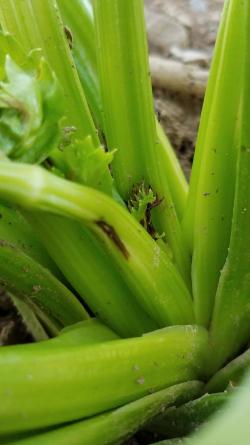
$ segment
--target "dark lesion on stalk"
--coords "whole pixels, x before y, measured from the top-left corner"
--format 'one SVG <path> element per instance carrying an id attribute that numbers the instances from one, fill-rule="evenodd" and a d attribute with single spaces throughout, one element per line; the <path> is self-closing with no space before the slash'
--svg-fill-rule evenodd
<path id="1" fill-rule="evenodd" d="M 71 31 L 68 26 L 64 25 L 64 32 L 68 42 L 69 46 L 72 51 L 73 48 L 73 36 Z"/>
<path id="2" fill-rule="evenodd" d="M 146 227 L 145 227 L 148 232 L 152 237 L 154 239 L 158 239 L 159 237 L 159 236 L 153 225 L 152 221 L 152 217 L 151 212 L 154 208 L 158 207 L 164 200 L 164 198 L 157 198 L 150 204 L 148 204 L 146 211 Z"/>
<path id="3" fill-rule="evenodd" d="M 116 246 L 125 258 L 126 259 L 130 258 L 129 257 L 129 253 L 126 247 L 122 241 L 114 228 L 109 224 L 103 220 L 99 220 L 95 222 L 97 223 L 96 224 L 108 237 Z"/>

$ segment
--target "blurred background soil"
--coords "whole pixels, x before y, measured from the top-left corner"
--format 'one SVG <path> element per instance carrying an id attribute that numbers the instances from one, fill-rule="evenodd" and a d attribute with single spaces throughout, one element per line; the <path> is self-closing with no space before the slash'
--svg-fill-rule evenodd
<path id="1" fill-rule="evenodd" d="M 189 176 L 197 130 L 206 82 L 217 31 L 223 0 L 145 0 L 145 8 L 150 54 L 150 61 L 155 102 L 155 108 L 162 123 L 180 159 L 187 176 Z M 6 296 L 0 291 L 0 345 L 26 342 L 30 340 L 30 336 L 26 331 L 19 316 Z M 129 445 L 138 445 L 136 440 Z"/>

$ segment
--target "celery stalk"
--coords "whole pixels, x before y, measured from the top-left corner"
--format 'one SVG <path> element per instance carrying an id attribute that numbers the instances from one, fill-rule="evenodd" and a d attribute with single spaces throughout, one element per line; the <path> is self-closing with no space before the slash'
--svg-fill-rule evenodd
<path id="1" fill-rule="evenodd" d="M 72 52 L 78 73 L 91 109 L 98 126 L 103 133 L 104 127 L 102 116 L 102 107 L 100 93 L 99 80 L 97 74 L 97 62 L 95 40 L 95 32 L 93 22 L 93 14 L 91 2 L 88 0 L 74 0 L 74 7 L 66 0 L 57 0 L 64 23 L 71 30 L 73 38 L 73 45 Z M 181 220 L 185 209 L 188 187 L 185 177 L 173 149 L 170 144 L 159 122 L 157 120 L 156 127 L 158 142 L 156 150 L 160 152 L 161 163 L 164 163 L 164 167 L 169 186 L 179 219 Z"/>
<path id="2" fill-rule="evenodd" d="M 20 298 L 35 305 L 51 319 L 59 327 L 63 327 L 78 321 L 88 318 L 88 314 L 74 295 L 58 280 L 54 277 L 48 269 L 46 269 L 15 246 L 4 240 L 0 240 L 0 283 L 2 288 Z"/>
<path id="3" fill-rule="evenodd" d="M 49 214 L 30 212 L 26 212 L 26 215 L 46 247 L 64 275 L 95 315 L 117 332 L 120 335 L 124 337 L 136 336 L 148 331 L 155 330 L 157 326 L 136 302 L 132 293 L 123 280 L 108 254 L 104 250 L 96 238 L 87 228 L 83 227 L 78 223 L 65 218 Z"/>
<path id="4" fill-rule="evenodd" d="M 146 429 L 158 434 L 161 438 L 168 438 L 183 437 L 188 435 L 199 429 L 203 424 L 209 421 L 210 417 L 221 411 L 231 395 L 230 393 L 226 392 L 211 394 L 206 394 L 199 398 L 188 402 L 178 407 L 174 406 L 169 408 L 162 414 L 160 414 L 150 422 Z"/>
<path id="5" fill-rule="evenodd" d="M 72 54 L 75 62 L 79 77 L 83 87 L 89 105 L 96 123 L 97 127 L 103 130 L 102 116 L 101 109 L 102 108 L 99 87 L 99 81 L 97 75 L 97 66 L 95 42 L 95 33 L 93 21 L 93 15 L 92 6 L 89 1 L 81 0 L 74 0 L 74 5 L 67 0 L 56 0 L 61 13 L 64 24 L 67 26 L 72 34 Z"/>
<path id="6" fill-rule="evenodd" d="M 212 370 L 216 370 L 229 359 L 234 357 L 249 340 L 250 336 L 250 310 L 249 299 L 250 277 L 249 273 L 250 267 L 250 258 L 249 254 L 250 248 L 249 228 L 250 222 L 250 134 L 249 126 L 250 112 L 250 85 L 249 81 L 250 71 L 250 58 L 246 39 L 245 50 L 246 59 L 244 65 L 243 97 L 242 102 L 240 146 L 238 157 L 237 175 L 234 207 L 232 225 L 232 230 L 227 259 L 221 275 L 216 297 L 211 327 L 211 343 L 213 350 L 211 364 Z M 243 2 L 245 9 L 246 24 L 244 25 L 249 37 L 250 28 L 250 6 L 248 2 Z"/>
<path id="7" fill-rule="evenodd" d="M 2 348 L 0 352 L 0 393 L 4 395 L 5 403 L 0 405 L 0 415 L 1 419 L 0 430 L 1 435 L 54 425 L 91 416 L 119 406 L 147 395 L 149 391 L 156 391 L 188 380 L 200 378 L 204 371 L 204 363 L 208 340 L 206 331 L 202 328 L 191 326 L 180 326 L 160 330 L 157 335 L 147 335 L 140 338 L 121 340 L 117 340 L 89 346 L 72 346 L 46 349 L 43 342 L 32 345 L 18 346 Z"/>
<path id="8" fill-rule="evenodd" d="M 43 266 L 51 271 L 57 278 L 62 279 L 62 275 L 36 235 L 35 231 L 33 231 L 31 227 L 24 218 L 18 209 L 7 206 L 0 203 L 0 240 L 6 241 L 14 245 L 23 251 L 32 258 L 37 261 Z"/>
<path id="9" fill-rule="evenodd" d="M 157 136 L 147 54 L 146 36 L 142 0 L 127 2 L 116 0 L 94 1 L 96 39 L 97 43 L 97 55 L 102 103 L 103 109 L 104 130 L 109 150 L 118 149 L 111 167 L 118 190 L 123 198 L 127 201 L 134 186 L 145 181 L 151 186 L 159 199 L 164 199 L 161 203 L 153 212 L 153 218 L 157 229 L 160 233 L 165 232 L 166 239 L 172 249 L 175 261 L 185 280 L 189 283 L 190 275 L 190 260 L 183 236 L 170 190 L 166 170 L 161 160 L 163 151 L 157 147 L 159 143 Z"/>
<path id="10" fill-rule="evenodd" d="M 198 323 L 207 326 L 210 322 L 213 305 L 221 270 L 226 260 L 230 237 L 235 184 L 237 149 L 237 143 L 236 134 L 242 88 L 244 60 L 246 51 L 245 44 L 247 37 L 245 21 L 246 6 L 244 2 L 233 0 L 225 3 L 225 11 L 217 43 L 216 51 L 208 85 L 196 149 L 187 209 L 186 213 L 188 238 L 194 240 L 189 242 L 193 251 L 192 272 L 193 291 L 196 319 Z"/>
<path id="11" fill-rule="evenodd" d="M 224 367 L 222 368 L 216 373 L 213 376 L 207 383 L 205 387 L 205 391 L 210 393 L 212 392 L 225 391 L 228 386 L 238 386 L 239 384 L 250 367 L 250 349 L 247 349 L 244 353 L 238 356 Z"/>
<path id="12" fill-rule="evenodd" d="M 140 399 L 125 405 L 122 407 L 104 414 L 57 429 L 29 438 L 10 444 L 31 445 L 35 440 L 36 445 L 53 445 L 56 443 L 62 443 L 66 445 L 106 445 L 119 444 L 133 435 L 138 429 L 143 427 L 148 420 L 174 403 L 187 399 L 195 395 L 200 391 L 202 384 L 196 381 L 192 381 L 173 386 L 158 392 L 146 396 Z"/>
<path id="13" fill-rule="evenodd" d="M 6 199 L 34 210 L 43 210 L 80 220 L 88 226 L 106 245 L 110 253 L 115 259 L 126 281 L 133 290 L 138 301 L 152 318 L 161 326 L 169 324 L 183 324 L 192 323 L 193 317 L 192 299 L 180 275 L 166 253 L 154 242 L 150 236 L 132 216 L 119 204 L 99 191 L 67 181 L 56 176 L 37 166 L 32 166 L 19 163 L 3 162 L 0 165 L 0 195 Z"/>

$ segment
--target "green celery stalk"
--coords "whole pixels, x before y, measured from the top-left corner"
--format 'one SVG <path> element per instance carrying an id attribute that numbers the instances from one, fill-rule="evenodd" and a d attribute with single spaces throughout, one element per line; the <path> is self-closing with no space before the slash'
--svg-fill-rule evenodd
<path id="1" fill-rule="evenodd" d="M 185 217 L 184 225 L 186 224 L 187 237 L 193 253 L 192 272 L 193 291 L 196 320 L 199 324 L 208 325 L 210 321 L 216 291 L 221 270 L 225 263 L 230 237 L 234 195 L 237 152 L 237 141 L 235 137 L 236 133 L 242 87 L 244 59 L 246 51 L 244 43 L 247 39 L 245 20 L 246 8 L 246 3 L 234 0 L 225 3 L 225 11 L 217 43 L 215 56 L 209 81 L 197 144 L 189 194 L 189 199 Z"/>
<path id="2" fill-rule="evenodd" d="M 214 392 L 223 391 L 230 385 L 234 386 L 239 384 L 243 378 L 250 366 L 250 349 L 247 349 L 244 353 L 240 355 L 230 362 L 223 368 L 218 371 L 208 382 L 205 387 L 205 391 L 210 392 L 208 393 Z"/>
<path id="3" fill-rule="evenodd" d="M 194 445 L 210 445 L 214 444 L 227 445 L 234 445 L 239 443 L 242 445 L 248 445 L 249 441 L 250 428 L 249 423 L 250 395 L 250 380 L 248 375 L 248 377 L 241 386 L 238 391 L 235 392 L 221 413 L 216 416 L 197 433 L 181 442 L 181 444 Z M 159 445 L 172 445 L 173 441 L 164 441 L 159 443 Z M 176 443 L 178 445 L 178 439 Z"/>
<path id="4" fill-rule="evenodd" d="M 250 248 L 249 228 L 250 222 L 250 135 L 249 127 L 250 109 L 250 91 L 249 77 L 250 73 L 250 59 L 247 46 L 248 38 L 245 49 L 246 59 L 244 66 L 244 88 L 242 104 L 241 122 L 242 122 L 240 139 L 241 143 L 238 158 L 237 178 L 231 236 L 227 260 L 223 269 L 220 280 L 216 297 L 211 327 L 211 343 L 213 350 L 211 365 L 212 371 L 216 370 L 228 360 L 234 356 L 249 340 L 250 336 L 250 311 L 249 298 L 250 278 L 249 274 L 250 264 L 249 252 Z M 250 6 L 248 2 L 243 2 L 245 9 L 247 35 L 249 38 L 250 24 Z"/>
<path id="5" fill-rule="evenodd" d="M 165 326 L 169 324 L 187 324 L 192 323 L 193 317 L 192 299 L 180 275 L 166 253 L 161 249 L 141 226 L 124 208 L 109 197 L 98 191 L 60 178 L 37 166 L 32 166 L 19 163 L 4 162 L 0 164 L 0 195 L 11 202 L 16 202 L 25 207 L 34 210 L 43 210 L 80 220 L 92 230 L 104 242 L 110 253 L 117 263 L 126 281 L 133 290 L 138 301 L 152 318 L 161 326 Z"/>
<path id="6" fill-rule="evenodd" d="M 149 335 L 139 338 L 112 341 L 94 345 L 84 346 L 71 346 L 60 348 L 44 348 L 44 342 L 33 345 L 18 346 L 2 348 L 0 352 L 0 393 L 4 399 L 4 404 L 0 405 L 0 435 L 50 426 L 94 415 L 119 406 L 145 396 L 149 393 L 183 382 L 201 377 L 204 371 L 205 357 L 207 350 L 207 332 L 202 328 L 191 326 L 179 326 L 160 330 L 157 335 Z"/>
<path id="7" fill-rule="evenodd" d="M 99 81 L 97 77 L 97 65 L 95 43 L 95 33 L 93 21 L 93 14 L 91 2 L 84 0 L 74 0 L 74 4 L 73 4 L 66 0 L 56 0 L 64 23 L 69 29 L 72 35 L 72 53 L 76 66 L 79 77 L 94 119 L 98 128 L 103 129 L 101 107 L 102 109 L 99 87 Z"/>
<path id="8" fill-rule="evenodd" d="M 76 65 L 80 80 L 98 126 L 103 133 L 104 127 L 102 116 L 102 107 L 100 93 L 99 80 L 97 76 L 97 62 L 95 40 L 95 31 L 93 23 L 93 14 L 91 2 L 88 0 L 74 0 L 74 7 L 66 0 L 57 0 L 64 23 L 70 28 L 73 36 L 73 45 L 72 52 Z M 170 189 L 176 208 L 177 213 L 180 219 L 182 219 L 187 198 L 188 186 L 182 170 L 174 152 L 159 122 L 157 120 L 156 127 L 158 142 L 155 148 L 158 152 L 162 163 L 164 162 L 163 170 L 165 170 Z"/>
<path id="9" fill-rule="evenodd" d="M 181 222 L 186 208 L 188 192 L 188 184 L 182 169 L 174 151 L 162 127 L 156 118 L 156 127 L 158 143 L 156 147 L 161 164 L 162 169 L 165 173 L 169 186 L 170 191 L 175 205 L 177 216 Z"/>
<path id="10" fill-rule="evenodd" d="M 61 279 L 62 275 L 41 243 L 35 233 L 22 215 L 19 210 L 0 203 L 0 240 L 3 240 L 15 245 L 18 248 L 24 251 L 25 253 L 38 262 L 44 267 L 50 270 L 57 278 Z"/>
<path id="11" fill-rule="evenodd" d="M 188 402 L 180 406 L 173 406 L 168 409 L 162 414 L 160 414 L 150 422 L 146 429 L 158 434 L 161 438 L 173 438 L 186 436 L 200 428 L 202 424 L 210 420 L 210 417 L 222 409 L 222 408 L 228 400 L 231 394 L 226 392 L 213 394 L 206 394 L 199 398 Z"/>
<path id="12" fill-rule="evenodd" d="M 220 89 L 223 84 L 223 80 L 221 71 L 225 65 L 221 63 L 222 50 L 224 45 L 226 25 L 228 24 L 228 13 L 230 0 L 225 0 L 224 6 L 216 40 L 213 57 L 211 65 L 209 77 L 205 93 L 204 101 L 202 109 L 200 122 L 197 140 L 191 174 L 187 205 L 183 220 L 184 233 L 186 237 L 191 252 L 193 252 L 194 222 L 194 214 L 196 205 L 198 184 L 200 175 L 200 167 L 203 162 L 204 152 L 203 146 L 206 140 L 206 136 L 209 120 L 214 99 L 214 95 L 215 87 Z M 224 77 L 227 73 L 225 69 Z"/>
<path id="13" fill-rule="evenodd" d="M 59 350 L 68 349 L 72 347 L 77 347 L 90 346 L 120 339 L 110 328 L 100 322 L 96 319 L 92 318 L 79 322 L 67 326 L 60 330 L 57 330 L 54 337 L 42 342 L 39 342 L 39 348 L 37 348 L 37 343 L 29 343 L 29 352 L 36 354 L 42 350 Z M 17 354 L 23 355 L 21 353 L 26 351 L 26 344 L 19 344 L 15 346 Z"/>
<path id="14" fill-rule="evenodd" d="M 111 167 L 118 190 L 124 199 L 128 199 L 134 185 L 138 184 L 145 180 L 153 189 L 159 199 L 163 198 L 162 202 L 153 212 L 156 227 L 159 232 L 164 232 L 173 252 L 176 264 L 187 282 L 190 280 L 190 259 L 185 244 L 167 178 L 167 173 L 161 162 L 161 151 L 157 147 L 158 141 L 157 137 L 147 53 L 145 25 L 142 0 L 127 2 L 122 2 L 118 0 L 105 0 L 101 2 L 97 0 L 94 4 L 97 47 L 97 55 L 101 95 L 103 109 L 104 131 L 109 149 L 118 149 Z"/>
<path id="15" fill-rule="evenodd" d="M 72 293 L 58 280 L 53 276 L 49 270 L 45 268 L 14 245 L 4 240 L 0 240 L 0 283 L 2 288 L 27 302 L 31 302 L 34 307 L 37 306 L 57 327 L 62 327 L 84 319 L 88 318 L 88 314 L 80 303 Z"/>
<path id="16" fill-rule="evenodd" d="M 123 280 L 119 272 L 115 267 L 112 260 L 102 247 L 96 238 L 87 228 L 83 227 L 78 223 L 65 218 L 49 214 L 30 212 L 26 212 L 29 221 L 38 232 L 40 238 L 43 242 L 52 257 L 61 270 L 64 275 L 95 315 L 108 325 L 123 337 L 135 336 L 156 329 L 157 325 L 144 311 L 136 302 L 133 295 L 128 287 Z"/>
<path id="17" fill-rule="evenodd" d="M 106 445 L 119 444 L 133 435 L 136 431 L 144 426 L 148 420 L 177 401 L 196 395 L 200 391 L 202 384 L 196 381 L 176 385 L 158 392 L 146 396 L 117 409 L 86 420 L 71 424 L 39 435 L 15 442 L 10 444 L 30 445 L 34 443 L 37 445 L 51 445 L 57 443 L 65 445 Z"/>

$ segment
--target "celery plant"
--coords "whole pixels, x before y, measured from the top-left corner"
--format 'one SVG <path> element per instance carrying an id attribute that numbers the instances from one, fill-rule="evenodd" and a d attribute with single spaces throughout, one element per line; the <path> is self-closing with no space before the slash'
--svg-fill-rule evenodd
<path id="1" fill-rule="evenodd" d="M 9 294 L 37 343 L 1 348 L 0 353 L 0 393 L 5 402 L 0 405 L 0 441 L 7 444 L 118 444 L 142 428 L 163 439 L 186 436 L 206 420 L 207 426 L 196 437 L 184 439 L 184 443 L 211 445 L 216 442 L 231 444 L 233 435 L 226 437 L 227 420 L 249 405 L 248 387 L 243 386 L 238 395 L 234 395 L 234 387 L 239 385 L 250 363 L 248 345 L 250 338 L 249 283 L 249 145 L 249 53 L 250 8 L 248 0 L 226 0 L 202 113 L 193 169 L 189 188 L 167 137 L 154 116 L 142 0 L 0 0 L 0 284 Z M 210 415 L 221 409 L 228 400 L 232 401 L 210 426 Z M 247 420 L 242 416 L 242 432 L 249 434 Z"/>

